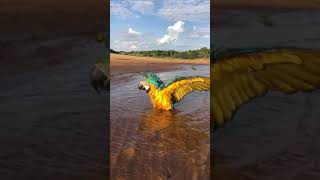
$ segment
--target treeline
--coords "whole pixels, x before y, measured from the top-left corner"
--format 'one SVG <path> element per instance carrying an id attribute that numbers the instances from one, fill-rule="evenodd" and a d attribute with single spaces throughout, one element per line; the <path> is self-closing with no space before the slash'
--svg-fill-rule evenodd
<path id="1" fill-rule="evenodd" d="M 195 50 L 182 51 L 166 50 L 158 50 L 140 51 L 132 51 L 128 52 L 122 51 L 117 52 L 111 49 L 110 50 L 111 53 L 115 53 L 119 54 L 128 55 L 140 56 L 149 57 L 166 57 L 179 58 L 186 59 L 205 58 L 209 58 L 210 56 L 210 49 L 203 47 L 203 48 Z"/>

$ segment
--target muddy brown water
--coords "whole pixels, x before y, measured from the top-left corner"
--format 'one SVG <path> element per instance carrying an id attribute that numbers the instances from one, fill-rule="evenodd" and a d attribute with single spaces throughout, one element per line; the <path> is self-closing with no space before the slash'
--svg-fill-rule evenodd
<path id="1" fill-rule="evenodd" d="M 202 179 L 207 179 L 209 174 L 209 117 L 210 92 L 194 92 L 185 97 L 177 106 L 174 112 L 154 110 L 151 104 L 149 98 L 145 92 L 138 89 L 138 83 L 143 77 L 137 73 L 128 74 L 124 73 L 122 75 L 128 77 L 127 81 L 117 82 L 117 78 L 121 79 L 121 74 L 111 80 L 111 92 L 110 96 L 111 104 L 110 122 L 111 132 L 110 152 L 111 162 L 111 179 L 184 179 L 187 177 L 196 177 Z M 167 72 L 161 72 L 156 74 L 163 80 L 169 80 L 177 76 L 192 76 L 199 75 L 209 77 L 209 65 L 200 65 L 192 67 L 191 65 L 184 65 L 182 70 Z"/>
<path id="2" fill-rule="evenodd" d="M 320 145 L 319 141 L 320 133 L 319 129 L 320 125 L 319 117 L 320 109 L 320 90 L 312 92 L 287 95 L 280 93 L 270 92 L 266 96 L 254 99 L 253 101 L 240 107 L 233 119 L 224 128 L 217 131 L 212 137 L 212 142 L 214 150 L 215 166 L 213 169 L 213 178 L 221 180 L 245 179 L 249 180 L 291 179 L 298 180 L 305 179 L 312 180 L 316 180 L 320 179 Z M 217 9 L 215 18 L 216 18 L 215 41 L 219 47 L 235 48 L 278 47 L 295 47 L 319 49 L 320 12 L 317 10 L 305 10 L 301 11 L 291 10 L 287 11 L 271 9 L 231 9 L 227 10 Z M 264 25 L 258 20 L 261 15 L 265 16 L 274 23 L 274 26 L 270 27 Z"/>
<path id="3" fill-rule="evenodd" d="M 0 180 L 29 179 L 52 179 L 103 180 L 107 178 L 106 167 L 107 162 L 106 133 L 107 124 L 106 115 L 109 103 L 108 96 L 98 96 L 89 83 L 90 68 L 98 58 L 102 57 L 105 51 L 103 46 L 90 39 L 83 37 L 77 37 L 73 42 L 72 47 L 57 54 L 61 63 L 14 74 L 5 78 L 1 77 L 0 96 Z M 42 45 L 33 42 L 24 46 L 18 46 L 17 49 L 24 48 L 30 53 L 30 57 L 20 53 L 10 55 L 10 57 L 22 57 L 18 60 L 34 62 L 32 55 L 37 55 L 41 62 L 56 58 L 56 56 L 33 54 L 32 47 L 42 47 L 46 44 L 53 44 L 52 49 L 63 47 L 67 44 L 63 38 L 44 40 Z M 11 71 L 5 66 L 1 66 L 2 70 Z"/>

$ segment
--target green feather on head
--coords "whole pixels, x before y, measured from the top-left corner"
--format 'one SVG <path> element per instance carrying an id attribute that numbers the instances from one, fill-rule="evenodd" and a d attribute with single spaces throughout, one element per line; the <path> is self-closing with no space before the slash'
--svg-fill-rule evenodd
<path id="1" fill-rule="evenodd" d="M 143 75 L 145 79 L 145 81 L 153 85 L 157 88 L 160 88 L 161 89 L 165 87 L 165 85 L 163 81 L 155 74 L 152 72 L 144 72 Z"/>

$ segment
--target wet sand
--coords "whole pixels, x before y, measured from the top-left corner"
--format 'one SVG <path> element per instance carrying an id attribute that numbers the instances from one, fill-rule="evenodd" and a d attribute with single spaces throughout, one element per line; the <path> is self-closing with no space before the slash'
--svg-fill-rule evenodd
<path id="1" fill-rule="evenodd" d="M 142 57 L 125 55 L 115 54 L 110 54 L 110 56 L 111 62 L 110 67 L 112 70 L 112 74 L 117 74 L 118 72 L 123 73 L 125 69 L 127 71 L 126 72 L 130 73 L 148 71 L 148 70 L 153 71 L 157 71 L 172 70 L 176 69 L 181 65 L 188 65 L 186 64 L 195 65 L 206 65 L 210 64 L 210 60 L 208 59 L 192 59 L 188 60 L 175 58 L 166 58 L 146 57 Z"/>
<path id="2" fill-rule="evenodd" d="M 288 179 L 298 180 L 302 179 L 315 180 L 320 178 L 320 165 L 319 161 L 320 153 L 319 132 L 320 94 L 319 90 L 309 93 L 300 93 L 293 95 L 286 95 L 279 93 L 270 93 L 263 97 L 255 99 L 254 101 L 241 107 L 235 116 L 232 122 L 230 122 L 223 128 L 214 133 L 213 138 L 213 147 L 215 162 L 215 166 L 212 170 L 214 179 L 230 180 L 235 179 L 253 180 Z M 217 10 L 215 38 L 217 44 L 226 48 L 240 48 L 247 49 L 259 47 L 269 48 L 276 47 L 294 47 L 320 49 L 320 44 L 319 34 L 320 30 L 320 14 L 318 10 L 283 10 L 266 8 L 254 9 L 231 8 Z M 265 25 L 259 20 L 262 16 L 272 22 L 272 26 Z"/>
<path id="3" fill-rule="evenodd" d="M 177 105 L 177 109 L 173 112 L 158 111 L 153 109 L 145 92 L 141 91 L 137 88 L 139 81 L 143 78 L 138 73 L 148 70 L 157 72 L 161 79 L 166 80 L 170 80 L 176 75 L 184 76 L 199 75 L 209 76 L 209 66 L 202 61 L 193 61 L 191 64 L 189 60 L 182 61 L 177 59 L 176 62 L 160 59 L 134 57 L 132 56 L 112 55 L 111 58 L 111 123 L 111 179 L 186 179 L 193 177 L 200 179 L 209 179 L 209 169 L 210 171 L 209 159 L 209 92 L 197 93 L 190 94 L 181 102 Z"/>

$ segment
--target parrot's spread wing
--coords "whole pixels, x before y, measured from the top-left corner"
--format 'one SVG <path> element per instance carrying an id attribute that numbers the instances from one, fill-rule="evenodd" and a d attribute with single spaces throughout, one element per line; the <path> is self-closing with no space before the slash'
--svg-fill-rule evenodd
<path id="1" fill-rule="evenodd" d="M 210 78 L 208 77 L 182 77 L 184 78 L 179 78 L 175 80 L 164 88 L 163 90 L 162 88 L 162 93 L 163 93 L 174 98 L 174 102 L 178 102 L 183 99 L 184 96 L 193 91 L 208 91 L 210 88 Z"/>
<path id="2" fill-rule="evenodd" d="M 230 57 L 222 59 L 211 68 L 212 76 L 211 103 L 211 111 L 214 117 L 216 127 L 221 126 L 227 121 L 231 119 L 234 113 L 240 105 L 247 102 L 255 97 L 264 95 L 269 90 L 279 91 L 287 93 L 293 93 L 299 91 L 306 91 L 313 90 L 320 87 L 320 52 L 304 50 L 280 50 L 276 51 L 268 51 L 244 54 L 239 56 Z"/>

